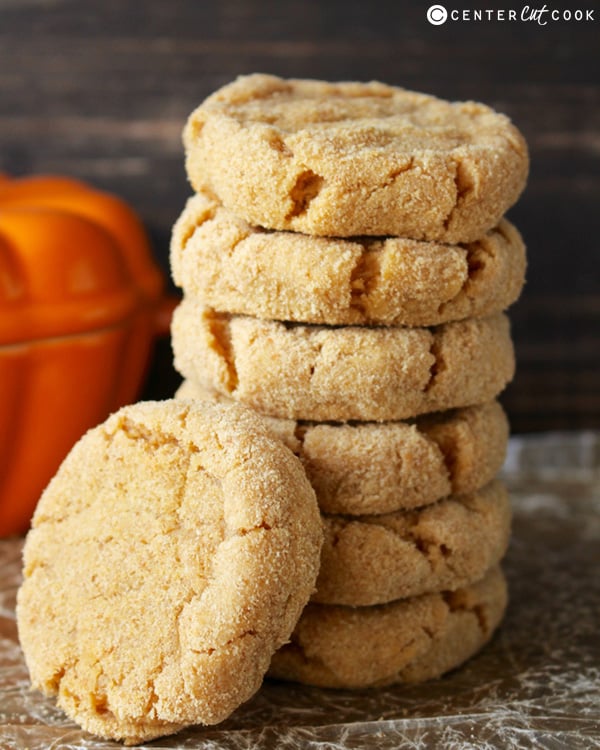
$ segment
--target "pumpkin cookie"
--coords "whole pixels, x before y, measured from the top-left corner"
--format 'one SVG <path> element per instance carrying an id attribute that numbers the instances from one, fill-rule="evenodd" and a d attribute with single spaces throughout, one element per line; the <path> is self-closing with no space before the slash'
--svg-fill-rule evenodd
<path id="1" fill-rule="evenodd" d="M 184 130 L 187 174 L 195 190 L 209 189 L 228 208 L 252 224 L 279 230 L 292 230 L 322 236 L 390 235 L 454 243 L 475 241 L 496 225 L 524 188 L 528 171 L 528 151 L 523 137 L 506 116 L 475 102 L 451 103 L 426 95 L 378 83 L 330 83 L 257 74 L 241 77 L 211 95 L 190 116 Z"/>
<path id="2" fill-rule="evenodd" d="M 260 318 L 321 324 L 371 324 L 427 326 L 470 317 L 479 317 L 504 310 L 518 298 L 524 283 L 526 261 L 524 244 L 517 230 L 506 219 L 477 242 L 454 246 L 397 238 L 349 240 L 317 237 L 288 232 L 271 232 L 252 226 L 220 205 L 205 192 L 191 198 L 174 227 L 171 244 L 171 266 L 174 280 L 188 295 L 202 300 L 206 306 L 221 312 L 252 315 Z"/>
<path id="3" fill-rule="evenodd" d="M 473 492 L 491 481 L 500 469 L 505 458 L 509 427 L 505 413 L 498 402 L 493 401 L 486 404 L 419 417 L 414 422 L 354 423 L 315 423 L 264 417 L 268 429 L 288 446 L 301 460 L 316 494 L 320 509 L 325 513 L 356 515 L 385 513 L 427 505 L 449 495 Z M 227 397 L 205 389 L 193 381 L 185 380 L 177 391 L 176 398 L 197 398 L 212 401 L 230 401 Z"/>
<path id="4" fill-rule="evenodd" d="M 354 517 L 327 515 L 324 519 L 325 538 L 316 592 L 312 598 L 315 602 L 356 606 L 374 605 L 435 591 L 453 590 L 479 579 L 505 555 L 510 536 L 511 512 L 508 494 L 501 482 L 494 481 L 476 493 L 454 496 L 413 511 L 401 511 L 383 515 Z"/>
<path id="5" fill-rule="evenodd" d="M 18 628 L 33 686 L 58 697 L 58 704 L 86 730 L 131 744 L 176 731 L 189 724 L 220 722 L 258 689 L 274 649 L 286 641 L 315 585 L 322 537 L 321 521 L 313 492 L 297 459 L 279 442 L 269 437 L 260 419 L 246 409 L 195 402 L 140 403 L 123 409 L 79 440 L 42 496 L 24 549 L 24 582 L 18 594 Z"/>
<path id="6" fill-rule="evenodd" d="M 317 421 L 385 421 L 406 419 L 420 414 L 483 403 L 494 398 L 513 377 L 514 356 L 508 320 L 504 314 L 450 323 L 434 328 L 348 327 L 332 328 L 289 324 L 246 317 L 221 315 L 203 307 L 198 301 L 185 297 L 175 311 L 172 324 L 172 339 L 175 367 L 181 374 L 270 416 Z"/>
<path id="7" fill-rule="evenodd" d="M 500 568 L 494 568 L 479 582 L 451 592 L 433 593 L 372 607 L 350 607 L 309 604 L 305 609 L 288 645 L 284 646 L 274 655 L 269 672 L 271 677 L 324 687 L 345 688 L 361 688 L 399 683 L 415 683 L 438 677 L 461 664 L 476 653 L 491 637 L 501 621 L 507 604 L 506 582 Z"/>

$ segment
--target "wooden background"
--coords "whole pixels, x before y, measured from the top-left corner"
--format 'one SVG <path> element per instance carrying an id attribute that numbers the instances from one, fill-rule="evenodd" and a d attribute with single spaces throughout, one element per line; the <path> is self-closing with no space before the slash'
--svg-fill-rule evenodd
<path id="1" fill-rule="evenodd" d="M 166 271 L 170 228 L 188 196 L 180 134 L 186 116 L 208 93 L 240 74 L 261 71 L 288 76 L 362 80 L 377 79 L 453 99 L 479 99 L 510 115 L 531 144 L 532 170 L 527 192 L 509 215 L 523 233 L 529 248 L 528 284 L 521 300 L 511 311 L 519 372 L 503 398 L 515 432 L 572 428 L 600 428 L 599 340 L 600 294 L 599 248 L 600 226 L 599 168 L 600 164 L 599 57 L 600 3 L 552 2 L 547 7 L 593 9 L 594 23 L 451 22 L 435 27 L 426 22 L 427 2 L 360 0 L 265 0 L 145 0 L 0 0 L 0 170 L 15 174 L 51 172 L 77 176 L 118 193 L 134 205 L 150 230 L 157 259 Z M 160 343 L 143 396 L 168 397 L 177 385 L 168 342 Z M 519 14 L 523 3 L 481 2 L 446 7 L 518 8 Z"/>

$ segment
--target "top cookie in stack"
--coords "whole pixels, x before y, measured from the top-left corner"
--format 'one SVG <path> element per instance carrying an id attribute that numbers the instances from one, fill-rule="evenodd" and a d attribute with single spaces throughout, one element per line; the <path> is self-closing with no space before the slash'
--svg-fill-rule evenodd
<path id="1" fill-rule="evenodd" d="M 286 80 L 261 74 L 242 77 L 210 96 L 189 118 L 184 134 L 187 172 L 194 189 L 213 192 L 226 207 L 250 223 L 274 230 L 291 230 L 319 236 L 395 236 L 448 243 L 472 242 L 483 237 L 516 201 L 524 187 L 529 166 L 525 139 L 506 117 L 479 103 L 448 103 L 433 97 L 378 83 L 330 83 L 302 80 Z"/>

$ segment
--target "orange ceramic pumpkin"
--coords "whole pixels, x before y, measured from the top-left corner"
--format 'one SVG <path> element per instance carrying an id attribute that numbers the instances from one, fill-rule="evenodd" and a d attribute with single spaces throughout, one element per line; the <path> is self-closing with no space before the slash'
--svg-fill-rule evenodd
<path id="1" fill-rule="evenodd" d="M 0 175 L 0 536 L 24 532 L 40 494 L 75 441 L 89 428 L 103 421 L 110 412 L 136 398 L 149 358 L 154 335 L 166 332 L 171 305 L 164 295 L 162 274 L 153 260 L 145 232 L 134 212 L 122 200 L 73 179 L 54 177 L 11 179 Z"/>

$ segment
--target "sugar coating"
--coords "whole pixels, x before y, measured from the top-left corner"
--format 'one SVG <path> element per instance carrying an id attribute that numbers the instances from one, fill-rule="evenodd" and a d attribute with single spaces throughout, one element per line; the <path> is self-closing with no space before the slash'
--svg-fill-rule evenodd
<path id="1" fill-rule="evenodd" d="M 272 417 L 319 421 L 336 420 L 386 421 L 407 419 L 420 414 L 483 403 L 494 398 L 514 376 L 514 355 L 508 320 L 504 314 L 449 323 L 433 328 L 373 327 L 334 327 L 293 325 L 241 316 L 229 316 L 215 313 L 192 298 L 184 298 L 175 311 L 172 323 L 172 341 L 175 367 L 182 375 Z"/>
<path id="2" fill-rule="evenodd" d="M 475 242 L 456 245 L 417 241 L 398 237 L 345 239 L 308 236 L 300 233 L 269 231 L 251 225 L 223 207 L 207 193 L 203 192 L 192 197 L 174 226 L 171 243 L 171 267 L 174 280 L 187 295 L 201 300 L 206 306 L 221 312 L 243 314 L 269 319 L 333 325 L 366 324 L 429 326 L 469 317 L 479 317 L 504 310 L 519 297 L 524 283 L 526 262 L 525 247 L 517 229 L 505 219 Z"/>
<path id="3" fill-rule="evenodd" d="M 467 495 L 455 495 L 419 509 L 378 515 L 351 517 L 327 514 L 324 519 L 325 537 L 316 592 L 311 599 L 315 602 L 353 606 L 369 606 L 431 592 L 454 590 L 478 580 L 493 566 L 499 563 L 507 549 L 511 528 L 511 509 L 508 494 L 501 482 L 494 481 L 478 491 Z"/>
<path id="4" fill-rule="evenodd" d="M 398 683 L 414 683 L 436 678 L 466 661 L 488 642 L 501 621 L 507 604 L 507 588 L 505 579 L 499 567 L 495 567 L 480 581 L 452 592 L 433 593 L 372 607 L 351 607 L 310 604 L 306 607 L 289 643 L 281 648 L 273 657 L 269 673 L 271 677 L 325 687 L 354 689 Z"/>
<path id="5" fill-rule="evenodd" d="M 509 430 L 508 421 L 500 403 L 493 401 L 485 404 L 418 417 L 414 422 L 350 423 L 319 423 L 280 419 L 261 415 L 272 434 L 282 440 L 300 459 L 317 496 L 320 509 L 325 513 L 356 515 L 385 513 L 427 505 L 451 494 L 470 493 L 484 486 L 498 473 L 505 459 Z M 175 398 L 196 398 L 210 401 L 231 402 L 226 396 L 204 388 L 194 381 L 185 380 L 175 394 Z"/>
<path id="6" fill-rule="evenodd" d="M 40 499 L 24 549 L 24 582 L 18 594 L 17 614 L 20 637 L 33 687 L 57 696 L 58 705 L 86 730 L 131 744 L 176 731 L 189 724 L 220 722 L 258 689 L 274 649 L 286 641 L 314 587 L 323 533 L 316 500 L 298 459 L 281 443 L 269 437 L 258 417 L 243 408 L 183 401 L 141 403 L 123 409 L 86 434 L 73 449 Z"/>
<path id="7" fill-rule="evenodd" d="M 254 225 L 324 236 L 390 235 L 454 243 L 476 241 L 495 225 L 524 190 L 529 162 L 525 139 L 507 117 L 484 105 L 472 102 L 450 103 L 434 97 L 379 83 L 331 83 L 255 74 L 243 76 L 212 94 L 190 116 L 184 130 L 187 175 L 195 191 L 206 189 L 216 196 L 225 206 Z"/>

